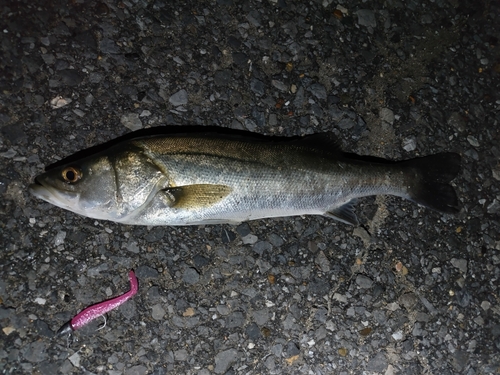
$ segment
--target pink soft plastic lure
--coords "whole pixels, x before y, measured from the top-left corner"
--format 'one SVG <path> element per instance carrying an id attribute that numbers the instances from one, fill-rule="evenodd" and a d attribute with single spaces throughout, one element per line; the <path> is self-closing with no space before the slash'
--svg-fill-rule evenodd
<path id="1" fill-rule="evenodd" d="M 129 278 L 131 287 L 129 291 L 119 296 L 96 304 L 86 308 L 61 327 L 56 334 L 60 335 L 64 335 L 80 328 L 97 318 L 118 307 L 136 294 L 138 290 L 138 282 L 133 269 L 129 273 Z"/>

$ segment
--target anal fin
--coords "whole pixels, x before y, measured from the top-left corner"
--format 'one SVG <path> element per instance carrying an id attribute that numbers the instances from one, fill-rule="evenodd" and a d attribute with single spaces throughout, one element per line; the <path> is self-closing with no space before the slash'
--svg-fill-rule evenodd
<path id="1" fill-rule="evenodd" d="M 329 211 L 324 213 L 323 215 L 334 219 L 342 222 L 348 224 L 356 226 L 359 224 L 356 214 L 354 212 L 354 204 L 356 203 L 356 199 L 353 199 L 341 206 L 335 208 Z"/>
<path id="2" fill-rule="evenodd" d="M 169 187 L 161 190 L 157 193 L 162 195 L 162 198 L 168 202 L 168 206 L 174 208 L 191 209 L 204 208 L 209 207 L 217 203 L 226 197 L 232 190 L 231 188 L 225 185 L 207 184 L 197 184 L 193 185 L 189 185 L 174 187 Z"/>

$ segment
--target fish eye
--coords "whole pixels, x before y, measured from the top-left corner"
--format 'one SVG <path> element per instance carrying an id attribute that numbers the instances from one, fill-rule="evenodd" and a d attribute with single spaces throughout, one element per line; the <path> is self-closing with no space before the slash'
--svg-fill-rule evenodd
<path id="1" fill-rule="evenodd" d="M 62 176 L 65 182 L 70 183 L 74 183 L 78 181 L 78 180 L 82 178 L 82 173 L 80 169 L 73 167 L 66 167 L 62 172 Z"/>

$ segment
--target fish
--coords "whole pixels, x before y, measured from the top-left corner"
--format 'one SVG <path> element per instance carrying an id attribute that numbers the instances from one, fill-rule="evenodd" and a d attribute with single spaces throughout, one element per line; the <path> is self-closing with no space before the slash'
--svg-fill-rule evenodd
<path id="1" fill-rule="evenodd" d="M 233 224 L 259 219 L 303 215 L 321 215 L 351 225 L 359 225 L 355 210 L 355 203 L 359 198 L 376 195 L 393 195 L 445 214 L 457 214 L 460 210 L 458 197 L 450 182 L 459 174 L 461 158 L 457 153 L 447 152 L 401 161 L 369 160 L 343 153 L 340 149 L 338 139 L 331 133 L 322 133 L 282 140 L 258 139 L 207 133 L 146 136 L 129 139 L 91 155 L 50 169 L 36 177 L 28 189 L 34 196 L 59 207 L 86 217 L 132 225 L 158 226 Z"/>

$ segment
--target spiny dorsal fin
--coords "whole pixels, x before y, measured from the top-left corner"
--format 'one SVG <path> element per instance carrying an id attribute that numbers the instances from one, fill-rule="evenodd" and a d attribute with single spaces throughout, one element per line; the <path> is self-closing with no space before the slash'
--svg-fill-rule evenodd
<path id="1" fill-rule="evenodd" d="M 348 224 L 350 224 L 355 226 L 359 224 L 356 214 L 354 212 L 354 204 L 356 203 L 356 199 L 352 199 L 352 200 L 339 207 L 333 209 L 325 213 L 324 216 L 326 216 L 342 222 Z"/>
<path id="2" fill-rule="evenodd" d="M 169 206 L 174 208 L 193 209 L 212 206 L 227 196 L 232 190 L 231 188 L 225 185 L 203 184 L 197 184 L 193 185 L 189 185 L 176 187 L 169 187 L 161 190 L 158 194 L 163 194 L 163 198 L 167 200 Z"/>
<path id="3" fill-rule="evenodd" d="M 323 133 L 308 135 L 300 139 L 292 141 L 291 143 L 298 146 L 310 148 L 311 149 L 329 153 L 332 154 L 336 154 L 341 152 L 340 143 L 336 136 L 330 132 L 326 132 L 328 133 Z"/>

